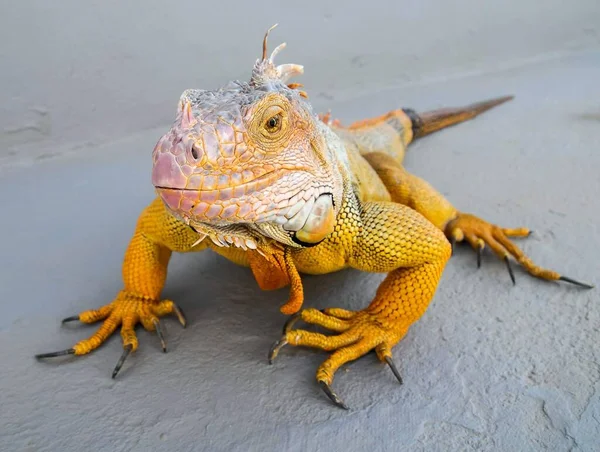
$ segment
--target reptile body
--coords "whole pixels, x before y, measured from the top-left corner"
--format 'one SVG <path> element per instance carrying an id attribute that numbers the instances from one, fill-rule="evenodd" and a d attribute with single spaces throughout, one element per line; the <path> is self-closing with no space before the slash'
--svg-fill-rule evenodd
<path id="1" fill-rule="evenodd" d="M 562 280 L 590 287 L 535 264 L 510 239 L 530 235 L 528 228 L 506 229 L 459 210 L 429 184 L 401 166 L 408 145 L 416 138 L 473 117 L 511 98 L 506 97 L 458 108 L 419 114 L 404 108 L 345 127 L 327 115 L 314 115 L 300 84 L 290 83 L 288 79 L 303 72 L 301 65 L 275 65 L 273 61 L 282 44 L 267 58 L 265 35 L 262 58 L 256 61 L 250 82 L 233 82 L 216 91 L 188 90 L 182 94 L 173 126 L 158 142 L 154 150 L 152 181 L 159 195 L 142 212 L 126 252 L 123 267 L 124 288 L 110 304 L 66 319 L 89 323 L 103 321 L 96 333 L 66 351 L 37 355 L 42 358 L 67 354 L 83 355 L 97 348 L 120 326 L 124 352 L 113 373 L 115 377 L 127 355 L 139 347 L 134 328 L 139 323 L 158 334 L 166 351 L 159 318 L 174 312 L 185 327 L 185 316 L 173 301 L 161 298 L 171 252 L 198 252 L 209 248 L 239 265 L 250 267 L 261 289 L 270 290 L 290 286 L 290 297 L 280 310 L 290 317 L 268 357 L 272 361 L 283 345 L 315 347 L 332 353 L 317 369 L 316 378 L 328 396 L 340 407 L 347 407 L 330 388 L 337 368 L 374 350 L 402 382 L 392 357 L 392 349 L 428 308 L 452 250 L 451 243 L 466 241 L 480 254 L 486 246 L 505 260 L 514 283 L 510 260 L 517 261 L 530 275 L 551 281 Z M 325 274 L 347 268 L 387 274 L 369 305 L 362 311 L 302 309 L 303 294 L 300 274 Z M 295 328 L 299 320 L 326 328 L 335 334 L 323 334 Z"/>

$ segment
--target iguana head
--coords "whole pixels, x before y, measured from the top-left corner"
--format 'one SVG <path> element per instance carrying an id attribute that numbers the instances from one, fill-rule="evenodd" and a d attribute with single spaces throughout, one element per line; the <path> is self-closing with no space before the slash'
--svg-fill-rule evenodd
<path id="1" fill-rule="evenodd" d="M 290 64 L 275 66 L 274 57 L 286 44 L 279 45 L 267 59 L 267 31 L 263 43 L 263 55 L 254 66 L 250 82 L 233 82 L 215 91 L 189 89 L 182 94 L 173 126 L 158 142 L 153 152 L 152 182 L 168 209 L 180 219 L 221 246 L 235 245 L 244 248 L 255 248 L 265 236 L 290 246 L 310 246 L 318 243 L 333 231 L 337 210 L 341 204 L 343 179 L 329 139 L 327 128 L 314 114 L 298 84 L 287 84 L 289 78 L 303 72 L 302 66 Z"/>

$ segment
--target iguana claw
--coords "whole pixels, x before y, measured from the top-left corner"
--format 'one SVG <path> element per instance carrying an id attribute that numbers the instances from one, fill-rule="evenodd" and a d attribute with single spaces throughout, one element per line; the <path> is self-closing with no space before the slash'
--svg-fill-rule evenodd
<path id="1" fill-rule="evenodd" d="M 64 318 L 61 322 L 62 324 L 74 321 L 79 321 L 80 319 L 79 315 L 75 315 L 77 316 L 72 316 Z"/>
<path id="2" fill-rule="evenodd" d="M 131 345 L 126 345 L 125 347 L 124 345 L 124 350 L 117 363 L 113 371 L 112 376 L 113 380 L 116 377 L 123 365 L 126 359 L 129 355 L 131 352 L 133 348 Z"/>
<path id="3" fill-rule="evenodd" d="M 287 332 L 289 332 L 297 321 L 302 319 L 302 312 L 299 312 L 289 317 L 289 318 L 285 323 L 282 330 L 282 335 L 281 339 L 273 343 L 270 349 L 268 356 L 268 361 L 271 365 L 277 356 L 281 348 L 288 344 L 286 337 Z"/>
<path id="4" fill-rule="evenodd" d="M 154 319 L 156 320 L 153 320 L 153 325 L 154 323 L 156 333 L 159 338 L 164 353 L 168 352 L 167 351 L 167 348 L 166 341 L 161 328 L 160 322 L 158 319 Z"/>
<path id="5" fill-rule="evenodd" d="M 274 359 L 276 358 L 281 348 L 288 344 L 287 340 L 285 338 L 285 334 L 281 339 L 275 342 L 274 342 L 269 351 L 268 358 L 268 360 L 269 364 L 273 364 Z"/>
<path id="6" fill-rule="evenodd" d="M 333 392 L 329 384 L 325 381 L 319 379 L 319 383 L 325 393 L 333 403 L 334 403 L 339 407 L 348 410 L 348 406 Z M 292 319 L 289 319 L 284 327 L 284 336 L 273 344 L 269 352 L 268 361 L 269 359 L 269 364 L 272 364 L 277 355 L 281 348 L 288 344 L 287 340 L 285 339 L 286 327 Z M 392 361 L 392 363 L 390 366 L 396 376 L 397 371 L 394 366 Z M 398 373 L 397 376 L 401 382 L 401 380 Z M 294 323 L 298 319 L 294 319 Z"/>
<path id="7" fill-rule="evenodd" d="M 44 353 L 35 355 L 35 359 L 40 359 L 56 357 L 68 355 L 75 354 L 75 349 L 71 348 L 69 349 L 63 350 L 55 352 Z"/>
<path id="8" fill-rule="evenodd" d="M 342 409 L 349 410 L 349 408 L 332 390 L 330 386 L 327 382 L 323 381 L 319 381 L 319 383 L 325 393 L 329 398 L 332 402 Z"/>
<path id="9" fill-rule="evenodd" d="M 559 279 L 561 281 L 567 282 L 583 288 L 589 289 L 593 289 L 595 286 L 575 280 L 571 278 L 564 276 L 560 276 Z"/>
<path id="10" fill-rule="evenodd" d="M 516 286 L 516 282 L 514 274 L 511 266 L 510 261 L 508 256 L 505 256 L 504 259 L 509 275 L 514 286 L 515 284 Z"/>
<path id="11" fill-rule="evenodd" d="M 395 364 L 393 360 L 390 356 L 386 356 L 384 359 L 401 385 L 403 384 L 403 380 L 400 373 L 395 365 Z"/>

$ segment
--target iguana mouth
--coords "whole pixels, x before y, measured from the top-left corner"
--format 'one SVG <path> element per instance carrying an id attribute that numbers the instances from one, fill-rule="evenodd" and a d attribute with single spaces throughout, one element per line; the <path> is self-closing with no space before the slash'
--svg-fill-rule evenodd
<path id="1" fill-rule="evenodd" d="M 202 190 L 175 188 L 162 186 L 155 187 L 157 193 L 166 204 L 169 209 L 182 215 L 194 218 L 199 221 L 214 224 L 222 224 L 260 222 L 272 221 L 282 225 L 295 216 L 297 221 L 289 225 L 289 230 L 298 230 L 299 212 L 303 212 L 306 217 L 309 213 L 312 207 L 319 197 L 326 194 L 332 197 L 330 190 L 327 186 L 317 188 L 308 186 L 301 190 L 286 193 L 284 189 L 287 184 L 283 180 L 281 192 L 274 190 L 278 185 L 269 183 L 269 179 L 265 181 L 243 187 L 234 187 L 218 190 Z M 269 190 L 258 190 L 263 184 Z"/>
<path id="2" fill-rule="evenodd" d="M 306 201 L 300 200 L 287 209 L 264 215 L 264 221 L 248 221 L 232 219 L 228 221 L 211 220 L 205 217 L 197 216 L 169 202 L 179 198 L 169 198 L 169 192 L 174 189 L 161 189 L 157 187 L 157 191 L 171 212 L 200 234 L 202 238 L 209 236 L 217 246 L 233 246 L 255 249 L 265 236 L 285 244 L 305 247 L 317 245 L 332 232 L 334 228 L 336 217 L 334 206 L 333 195 L 328 192 L 320 194 Z"/>
<path id="3" fill-rule="evenodd" d="M 278 168 L 272 165 L 257 165 L 253 167 L 240 167 L 223 170 L 208 171 L 204 168 L 199 168 L 181 161 L 181 158 L 171 152 L 171 147 L 167 147 L 167 151 L 158 152 L 155 148 L 152 175 L 152 182 L 155 187 L 175 190 L 190 191 L 206 194 L 213 192 L 229 198 L 238 198 L 242 196 L 264 188 L 276 182 L 285 171 L 302 170 L 307 168 L 292 168 L 284 167 Z"/>

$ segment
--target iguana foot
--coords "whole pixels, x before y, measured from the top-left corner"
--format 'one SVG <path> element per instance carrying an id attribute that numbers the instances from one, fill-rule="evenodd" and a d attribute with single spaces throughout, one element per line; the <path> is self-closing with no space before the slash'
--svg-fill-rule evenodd
<path id="1" fill-rule="evenodd" d="M 112 374 L 112 378 L 115 378 L 128 355 L 138 348 L 138 341 L 134 329 L 137 323 L 141 323 L 146 330 L 156 332 L 161 342 L 163 352 L 167 351 L 166 342 L 160 324 L 159 317 L 174 313 L 185 329 L 186 319 L 181 309 L 172 300 L 150 300 L 144 297 L 121 291 L 113 302 L 98 309 L 85 311 L 76 316 L 68 317 L 61 322 L 64 323 L 77 320 L 87 324 L 103 321 L 102 325 L 92 336 L 75 344 L 72 348 L 60 351 L 35 355 L 38 359 L 55 357 L 72 354 L 77 355 L 84 355 L 99 347 L 121 324 L 121 333 L 124 350 Z"/>
<path id="2" fill-rule="evenodd" d="M 569 277 L 561 275 L 557 272 L 540 267 L 524 254 L 522 250 L 511 241 L 508 237 L 527 237 L 533 232 L 526 228 L 519 228 L 513 229 L 500 227 L 489 223 L 471 214 L 460 213 L 457 218 L 448 223 L 445 231 L 452 244 L 453 250 L 456 242 L 467 241 L 477 253 L 477 267 L 481 267 L 481 256 L 486 244 L 495 252 L 497 256 L 505 261 L 512 283 L 516 283 L 514 274 L 510 262 L 511 257 L 524 267 L 527 272 L 533 276 L 544 280 L 568 282 L 581 287 L 590 289 L 595 286 L 580 282 Z"/>
<path id="3" fill-rule="evenodd" d="M 359 358 L 374 349 L 379 359 L 388 364 L 401 385 L 403 380 L 392 359 L 392 348 L 406 333 L 409 327 L 386 326 L 386 322 L 367 309 L 357 312 L 334 308 L 321 311 L 311 308 L 303 310 L 291 317 L 284 326 L 282 338 L 274 343 L 269 353 L 268 361 L 271 365 L 282 347 L 288 345 L 311 347 L 333 352 L 319 367 L 316 374 L 317 380 L 328 397 L 340 408 L 348 409 L 347 405 L 335 394 L 331 388 L 335 373 L 342 365 Z M 300 319 L 307 323 L 314 324 L 339 333 L 339 335 L 331 336 L 299 329 L 292 329 L 294 325 Z"/>

